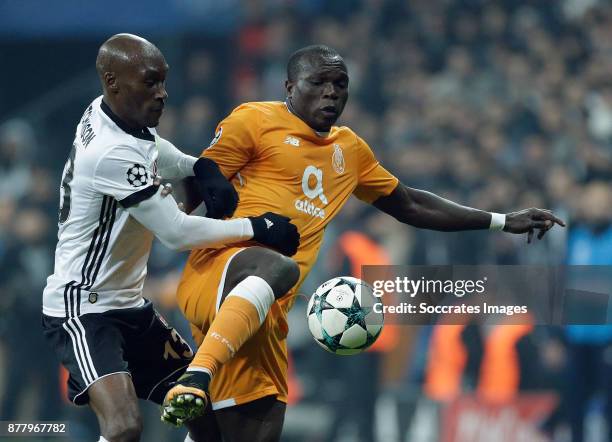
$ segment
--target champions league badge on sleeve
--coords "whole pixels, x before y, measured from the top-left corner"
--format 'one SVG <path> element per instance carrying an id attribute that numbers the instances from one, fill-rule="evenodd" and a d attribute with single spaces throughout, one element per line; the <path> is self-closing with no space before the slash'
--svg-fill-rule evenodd
<path id="1" fill-rule="evenodd" d="M 139 164 L 133 164 L 127 171 L 127 180 L 129 184 L 133 187 L 141 187 L 152 181 L 152 177 L 150 173 L 146 169 L 143 165 Z"/>

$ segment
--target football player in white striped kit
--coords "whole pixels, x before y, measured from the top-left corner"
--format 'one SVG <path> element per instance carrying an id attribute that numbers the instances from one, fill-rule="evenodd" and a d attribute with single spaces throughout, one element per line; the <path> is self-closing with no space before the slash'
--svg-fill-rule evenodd
<path id="1" fill-rule="evenodd" d="M 186 215 L 160 185 L 156 175 L 173 180 L 192 176 L 206 204 L 208 216 L 219 218 L 231 216 L 237 205 L 237 194 L 212 160 L 188 156 L 157 135 L 154 128 L 158 124 L 167 96 L 165 82 L 168 66 L 160 50 L 145 39 L 129 34 L 118 34 L 106 41 L 99 50 L 96 65 L 103 87 L 103 96 L 96 98 L 87 108 L 77 127 L 74 143 L 63 173 L 60 194 L 59 229 L 54 272 L 48 279 L 43 295 L 43 326 L 45 336 L 70 374 L 68 383 L 69 399 L 78 405 L 89 404 L 97 415 L 101 431 L 100 441 L 131 442 L 140 440 L 142 426 L 137 397 L 161 403 L 170 384 L 183 373 L 194 354 L 187 344 L 157 313 L 150 302 L 141 296 L 153 236 L 172 249 L 205 248 L 252 239 L 290 255 L 298 248 L 299 238 L 296 227 L 285 217 L 270 212 L 257 217 L 223 220 Z"/>

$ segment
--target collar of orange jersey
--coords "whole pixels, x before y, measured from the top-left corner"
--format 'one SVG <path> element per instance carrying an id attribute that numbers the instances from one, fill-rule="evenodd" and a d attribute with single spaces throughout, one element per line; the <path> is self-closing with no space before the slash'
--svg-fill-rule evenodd
<path id="1" fill-rule="evenodd" d="M 317 131 L 312 128 L 299 117 L 291 108 L 287 102 L 287 100 L 284 101 L 285 107 L 290 114 L 294 116 L 298 119 L 306 126 L 316 135 L 321 138 L 326 138 L 330 135 L 330 131 L 324 132 Z"/>

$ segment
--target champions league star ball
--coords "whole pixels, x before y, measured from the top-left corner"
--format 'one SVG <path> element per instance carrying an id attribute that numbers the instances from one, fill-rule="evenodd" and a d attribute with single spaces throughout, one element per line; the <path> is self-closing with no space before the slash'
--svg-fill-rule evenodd
<path id="1" fill-rule="evenodd" d="M 316 342 L 326 350 L 332 353 L 342 355 L 350 355 L 362 352 L 376 341 L 381 332 L 383 324 L 383 312 L 376 313 L 373 306 L 381 301 L 374 296 L 372 289 L 368 284 L 359 279 L 347 276 L 334 278 L 320 285 L 310 299 L 307 309 L 307 316 L 309 328 Z"/>
<path id="2" fill-rule="evenodd" d="M 149 175 L 147 171 L 143 165 L 139 164 L 134 164 L 127 170 L 127 180 L 130 185 L 134 187 L 140 187 L 145 185 L 149 180 Z"/>

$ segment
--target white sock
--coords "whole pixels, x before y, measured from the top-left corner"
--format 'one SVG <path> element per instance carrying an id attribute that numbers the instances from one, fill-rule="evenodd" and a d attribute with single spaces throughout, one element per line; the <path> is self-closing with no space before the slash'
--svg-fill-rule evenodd
<path id="1" fill-rule="evenodd" d="M 273 291 L 269 284 L 261 277 L 251 275 L 247 277 L 235 286 L 226 297 L 237 296 L 245 299 L 255 306 L 259 316 L 260 326 L 264 321 L 272 304 L 274 303 L 275 299 Z"/>
<path id="2" fill-rule="evenodd" d="M 98 442 L 109 442 L 108 440 L 101 436 L 100 435 L 100 440 L 99 438 Z"/>
<path id="3" fill-rule="evenodd" d="M 190 437 L 189 433 L 188 433 L 184 441 L 185 442 L 196 442 Z"/>

